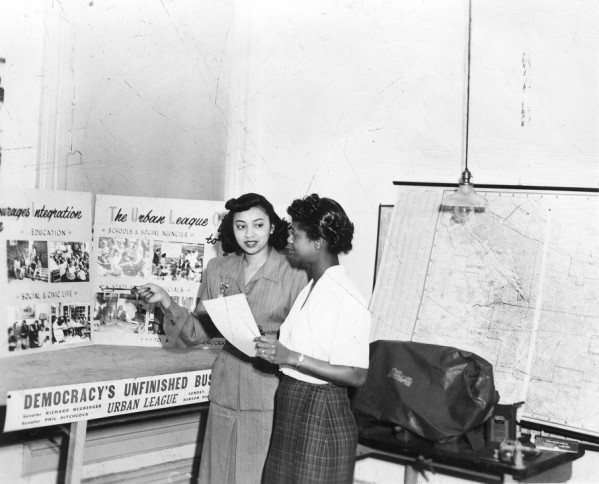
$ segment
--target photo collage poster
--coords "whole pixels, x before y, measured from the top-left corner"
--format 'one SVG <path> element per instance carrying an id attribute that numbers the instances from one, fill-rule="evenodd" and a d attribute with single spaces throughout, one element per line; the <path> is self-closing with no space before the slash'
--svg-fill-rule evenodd
<path id="1" fill-rule="evenodd" d="M 90 277 L 92 234 L 92 193 L 41 190 L 1 187 L 0 195 L 0 330 L 4 336 L 0 341 L 0 356 L 12 356 L 34 351 L 63 348 L 78 344 L 91 344 L 91 322 L 93 306 L 93 289 Z"/>
<path id="2" fill-rule="evenodd" d="M 105 344 L 147 346 L 167 346 L 163 325 L 164 315 L 160 305 L 148 304 L 137 298 L 132 289 L 137 286 L 148 283 L 159 285 L 180 305 L 190 310 L 195 309 L 203 271 L 208 261 L 221 253 L 218 229 L 224 212 L 224 201 L 202 201 L 103 195 L 96 195 L 94 222 L 94 259 L 92 266 L 95 296 L 92 325 L 92 343 Z"/>

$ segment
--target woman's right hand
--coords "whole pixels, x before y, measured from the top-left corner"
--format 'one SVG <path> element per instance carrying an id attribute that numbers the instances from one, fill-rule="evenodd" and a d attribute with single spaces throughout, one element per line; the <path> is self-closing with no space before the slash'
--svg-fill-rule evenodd
<path id="1" fill-rule="evenodd" d="M 256 343 L 256 348 L 257 352 L 256 356 L 274 364 L 293 364 L 293 353 L 276 339 L 276 336 L 268 334 L 269 335 L 263 335 L 254 339 Z"/>
<path id="2" fill-rule="evenodd" d="M 146 303 L 157 303 L 161 304 L 164 309 L 168 309 L 171 305 L 172 301 L 170 297 L 166 291 L 161 287 L 155 284 L 149 283 L 145 284 L 136 286 L 132 289 L 132 293 L 136 295 Z"/>

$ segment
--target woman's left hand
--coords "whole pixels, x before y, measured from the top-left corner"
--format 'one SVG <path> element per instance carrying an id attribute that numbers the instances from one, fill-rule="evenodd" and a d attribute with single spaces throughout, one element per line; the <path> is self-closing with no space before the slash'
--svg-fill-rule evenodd
<path id="1" fill-rule="evenodd" d="M 276 337 L 272 335 L 262 335 L 262 336 L 255 338 L 257 352 L 256 356 L 275 364 L 288 364 L 290 357 L 290 351 L 276 339 Z"/>

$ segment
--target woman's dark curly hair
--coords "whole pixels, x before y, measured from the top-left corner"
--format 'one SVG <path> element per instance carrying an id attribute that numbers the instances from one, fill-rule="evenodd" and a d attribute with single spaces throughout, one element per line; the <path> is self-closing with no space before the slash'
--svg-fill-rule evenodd
<path id="1" fill-rule="evenodd" d="M 226 202 L 225 207 L 229 211 L 222 221 L 219 230 L 221 238 L 222 248 L 225 253 L 232 253 L 241 254 L 242 250 L 236 241 L 233 228 L 233 221 L 235 213 L 246 211 L 254 207 L 259 207 L 268 215 L 270 224 L 274 225 L 274 232 L 269 236 L 268 245 L 276 250 L 282 250 L 287 244 L 289 225 L 286 221 L 281 219 L 276 213 L 272 205 L 264 196 L 253 193 L 248 193 L 236 198 L 232 198 Z"/>
<path id="2" fill-rule="evenodd" d="M 327 241 L 330 252 L 336 255 L 342 252 L 347 254 L 352 248 L 352 242 L 354 230 L 354 226 L 341 206 L 335 201 L 329 198 L 320 198 L 316 193 L 300 199 L 294 200 L 287 210 L 293 221 L 299 224 L 311 241 L 321 238 Z"/>

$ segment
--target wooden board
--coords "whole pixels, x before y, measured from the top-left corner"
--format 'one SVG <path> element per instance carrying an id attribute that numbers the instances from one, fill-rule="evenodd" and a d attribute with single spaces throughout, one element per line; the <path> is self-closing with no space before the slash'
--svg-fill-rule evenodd
<path id="1" fill-rule="evenodd" d="M 2 377 L 0 381 L 0 405 L 6 405 L 8 391 L 63 385 L 159 375 L 199 370 L 209 369 L 220 350 L 214 349 L 149 348 L 128 346 L 98 345 L 91 345 L 62 350 L 27 354 L 1 359 Z"/>

